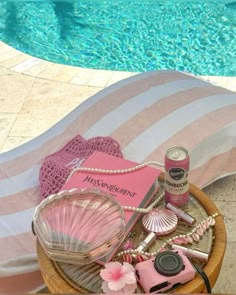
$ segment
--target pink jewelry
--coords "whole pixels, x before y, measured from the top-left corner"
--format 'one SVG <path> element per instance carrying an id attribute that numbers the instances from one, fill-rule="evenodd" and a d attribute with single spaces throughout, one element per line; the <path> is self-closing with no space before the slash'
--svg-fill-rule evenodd
<path id="1" fill-rule="evenodd" d="M 123 248 L 124 250 L 133 249 L 134 245 L 133 241 L 128 239 L 123 243 Z"/>
<path id="2" fill-rule="evenodd" d="M 122 174 L 132 172 L 140 169 L 146 166 L 153 165 L 164 167 L 164 164 L 161 163 L 156 161 L 148 161 L 146 162 L 141 164 L 135 165 L 135 166 L 123 169 L 114 169 L 116 170 L 110 169 L 106 169 L 87 167 L 83 167 L 79 166 L 73 169 L 68 177 L 68 180 L 75 172 L 80 171 L 87 171 L 92 173 L 96 173 L 111 174 Z M 140 213 L 147 213 L 151 211 L 160 201 L 164 196 L 165 192 L 162 192 L 158 198 L 147 207 L 145 208 L 139 208 L 131 206 L 123 206 L 121 207 L 125 210 L 132 211 Z"/>
<path id="3" fill-rule="evenodd" d="M 142 256 L 144 260 L 157 255 L 161 250 L 168 246 L 172 247 L 173 243 L 174 244 L 178 245 L 191 243 L 199 241 L 200 237 L 204 235 L 205 231 L 207 231 L 210 227 L 215 225 L 215 218 L 221 214 L 217 213 L 214 213 L 214 214 L 206 218 L 196 225 L 189 233 L 181 235 L 177 235 L 165 241 L 158 250 L 154 252 L 150 252 L 140 251 L 140 249 L 139 248 L 126 250 L 120 252 L 116 255 L 118 258 L 123 256 L 127 254 L 131 254 L 132 257 L 137 259 L 140 255 Z"/>
<path id="4" fill-rule="evenodd" d="M 150 165 L 154 165 L 162 167 L 164 167 L 164 164 L 161 163 L 156 161 L 147 161 L 147 162 L 136 165 L 135 166 L 123 169 L 103 169 L 99 168 L 83 167 L 77 167 L 70 172 L 69 178 L 74 172 L 79 171 L 87 171 L 97 173 L 97 172 L 107 174 L 122 174 L 132 172 L 140 169 L 146 166 Z"/>
<path id="5" fill-rule="evenodd" d="M 131 206 L 122 206 L 123 210 L 134 211 L 134 212 L 143 213 L 149 213 L 161 200 L 164 196 L 164 192 L 160 193 L 160 196 L 147 207 L 145 208 L 139 208 Z"/>

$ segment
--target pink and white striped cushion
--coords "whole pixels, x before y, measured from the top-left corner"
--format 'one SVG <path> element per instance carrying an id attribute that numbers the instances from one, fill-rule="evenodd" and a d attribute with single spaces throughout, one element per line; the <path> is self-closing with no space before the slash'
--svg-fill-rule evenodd
<path id="1" fill-rule="evenodd" d="M 0 155 L 0 293 L 21 292 L 27 292 L 35 290 L 43 283 L 36 258 L 35 247 L 35 239 L 31 233 L 31 222 L 33 213 L 39 198 L 39 168 L 44 158 L 60 149 L 76 135 L 80 135 L 86 139 L 97 136 L 111 136 L 120 144 L 124 157 L 137 162 L 152 160 L 163 162 L 165 151 L 168 147 L 175 145 L 186 147 L 190 151 L 191 163 L 190 180 L 197 185 L 202 187 L 221 177 L 236 172 L 236 94 L 220 87 L 215 86 L 189 75 L 174 71 L 155 71 L 137 75 L 117 83 L 109 87 L 87 100 L 45 133 L 31 141 L 11 151 Z"/>

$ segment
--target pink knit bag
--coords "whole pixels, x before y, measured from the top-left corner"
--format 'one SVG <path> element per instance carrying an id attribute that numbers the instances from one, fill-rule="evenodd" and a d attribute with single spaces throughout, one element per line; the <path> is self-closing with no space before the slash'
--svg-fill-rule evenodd
<path id="1" fill-rule="evenodd" d="M 110 137 L 96 137 L 86 140 L 82 137 L 78 135 L 70 141 L 61 149 L 53 154 L 50 155 L 45 158 L 40 168 L 39 174 L 40 190 L 41 199 L 45 198 L 50 195 L 59 192 L 62 187 L 66 181 L 72 169 L 82 164 L 84 160 L 88 158 L 95 150 L 107 153 L 111 155 L 119 157 L 123 157 L 120 147 L 117 141 L 116 141 Z"/>

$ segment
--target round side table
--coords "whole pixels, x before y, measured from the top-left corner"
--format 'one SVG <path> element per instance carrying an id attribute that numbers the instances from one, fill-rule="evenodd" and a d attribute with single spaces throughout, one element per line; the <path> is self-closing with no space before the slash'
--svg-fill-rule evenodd
<path id="1" fill-rule="evenodd" d="M 37 240 L 37 251 L 38 259 L 44 281 L 51 293 L 87 293 L 87 291 L 79 286 L 75 288 L 65 280 L 58 270 L 53 261 L 48 258 L 41 246 Z M 212 246 L 212 250 L 208 261 L 204 268 L 204 270 L 208 277 L 212 288 L 213 287 L 217 279 L 220 272 L 222 263 L 224 256 L 227 241 L 226 234 L 226 230 L 224 221 L 221 215 L 216 218 L 216 223 L 214 227 L 214 240 Z M 203 206 L 207 214 L 211 215 L 215 213 L 220 213 L 215 205 L 205 193 L 192 184 L 190 184 L 190 194 L 195 197 L 198 202 Z M 206 293 L 207 291 L 203 280 L 200 275 L 197 274 L 195 278 L 191 281 L 175 289 L 174 293 Z M 160 180 L 163 180 L 163 175 L 162 175 Z"/>

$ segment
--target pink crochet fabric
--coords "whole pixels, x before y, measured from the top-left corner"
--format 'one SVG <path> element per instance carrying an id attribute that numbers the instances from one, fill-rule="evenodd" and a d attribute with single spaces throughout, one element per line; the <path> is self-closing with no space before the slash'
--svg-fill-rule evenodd
<path id="1" fill-rule="evenodd" d="M 84 160 L 90 156 L 95 150 L 100 151 L 119 157 L 123 157 L 120 147 L 117 141 L 116 141 L 110 137 L 96 137 L 86 140 L 79 135 L 78 135 L 69 142 L 60 150 L 55 153 L 50 155 L 45 158 L 40 168 L 39 176 L 41 199 L 45 198 L 49 195 L 59 192 L 69 175 L 72 169 L 82 164 Z"/>

